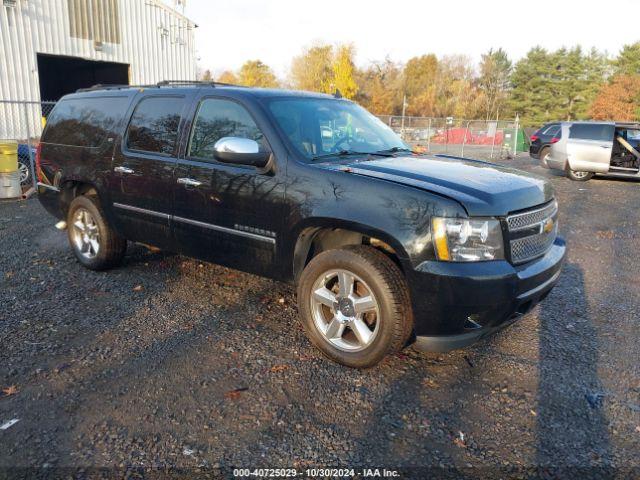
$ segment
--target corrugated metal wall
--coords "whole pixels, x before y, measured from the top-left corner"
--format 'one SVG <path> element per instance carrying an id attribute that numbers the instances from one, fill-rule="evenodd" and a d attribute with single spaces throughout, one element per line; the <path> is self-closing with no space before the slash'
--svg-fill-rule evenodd
<path id="1" fill-rule="evenodd" d="M 49 100 L 40 98 L 37 67 L 37 53 L 79 57 L 87 59 L 125 63 L 130 65 L 130 83 L 135 84 L 155 83 L 165 79 L 196 79 L 196 65 L 194 35 L 194 23 L 157 0 L 17 0 L 15 7 L 0 7 L 0 100 Z M 0 105 L 0 115 L 7 121 L 7 115 L 15 115 L 14 108 Z M 95 48 L 95 41 L 103 42 L 99 50 Z"/>

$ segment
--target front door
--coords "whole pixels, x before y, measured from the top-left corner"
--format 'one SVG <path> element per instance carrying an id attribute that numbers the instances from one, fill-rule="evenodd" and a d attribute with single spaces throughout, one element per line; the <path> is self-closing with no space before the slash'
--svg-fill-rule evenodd
<path id="1" fill-rule="evenodd" d="M 272 158 L 272 168 L 265 169 L 221 163 L 214 156 L 214 144 L 223 137 L 248 138 L 257 141 L 263 149 L 271 150 L 260 128 L 246 107 L 232 99 L 209 97 L 201 100 L 197 106 L 192 124 L 184 158 L 178 160 L 175 177 L 177 185 L 172 225 L 178 250 L 188 255 L 212 261 L 216 263 L 267 276 L 274 276 L 277 247 L 282 235 L 285 182 L 283 164 L 276 158 Z"/>
<path id="2" fill-rule="evenodd" d="M 176 164 L 178 141 L 178 134 L 187 99 L 179 95 L 154 95 L 142 97 L 136 105 L 122 142 L 122 150 L 115 155 L 109 180 L 113 210 L 118 229 L 129 240 L 147 243 L 163 248 L 171 249 L 170 218 L 175 187 L 174 172 Z"/>

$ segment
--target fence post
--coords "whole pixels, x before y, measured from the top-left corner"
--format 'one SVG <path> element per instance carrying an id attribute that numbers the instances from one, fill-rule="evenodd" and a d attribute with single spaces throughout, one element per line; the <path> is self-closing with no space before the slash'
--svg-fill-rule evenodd
<path id="1" fill-rule="evenodd" d="M 518 135 L 519 133 L 519 116 L 520 115 L 516 114 L 515 122 L 514 137 L 514 142 L 513 153 L 514 159 L 517 154 Z"/>
<path id="2" fill-rule="evenodd" d="M 468 130 L 469 132 L 469 127 L 470 121 L 467 121 L 466 127 L 464 132 L 463 141 L 461 149 L 461 153 L 460 156 L 464 157 L 464 152 L 466 141 L 466 137 Z"/>
<path id="3" fill-rule="evenodd" d="M 24 119 L 26 124 L 27 140 L 27 146 L 29 158 L 29 167 L 31 172 L 33 187 L 37 192 L 37 181 L 34 163 L 34 159 L 32 153 L 31 136 L 29 123 L 29 117 L 27 109 L 28 104 L 23 102 Z"/>
<path id="4" fill-rule="evenodd" d="M 496 124 L 494 134 L 492 140 L 492 144 L 490 158 L 492 161 L 494 153 L 495 141 L 498 132 L 499 124 L 499 114 L 497 111 L 496 118 Z"/>
<path id="5" fill-rule="evenodd" d="M 427 152 L 430 152 L 430 141 L 432 132 L 431 131 L 432 119 L 433 118 L 429 117 L 428 127 L 427 134 Z"/>

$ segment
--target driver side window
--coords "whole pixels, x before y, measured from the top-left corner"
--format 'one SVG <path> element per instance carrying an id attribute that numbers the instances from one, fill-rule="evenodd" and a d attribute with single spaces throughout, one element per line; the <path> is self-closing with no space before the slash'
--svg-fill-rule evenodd
<path id="1" fill-rule="evenodd" d="M 264 136 L 246 109 L 238 103 L 229 100 L 217 99 L 206 99 L 201 102 L 192 127 L 191 137 L 187 151 L 187 157 L 208 160 L 214 160 L 214 147 L 217 141 L 224 137 L 235 137 L 251 139 L 257 142 L 265 148 Z"/>

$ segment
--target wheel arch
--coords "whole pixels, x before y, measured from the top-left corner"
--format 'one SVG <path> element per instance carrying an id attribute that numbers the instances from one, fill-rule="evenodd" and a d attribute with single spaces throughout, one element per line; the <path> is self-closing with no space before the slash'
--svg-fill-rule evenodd
<path id="1" fill-rule="evenodd" d="M 302 271 L 313 257 L 324 251 L 351 245 L 368 245 L 382 252 L 394 261 L 404 274 L 406 270 L 407 253 L 401 243 L 392 236 L 386 233 L 361 224 L 330 219 L 315 219 L 315 221 L 308 222 L 298 228 L 293 251 L 293 279 L 296 284 Z"/>
<path id="2" fill-rule="evenodd" d="M 81 195 L 94 194 L 102 200 L 97 186 L 91 182 L 76 180 L 65 180 L 60 186 L 60 209 L 64 216 L 66 217 L 71 202 L 77 197 Z"/>

